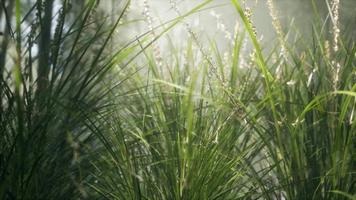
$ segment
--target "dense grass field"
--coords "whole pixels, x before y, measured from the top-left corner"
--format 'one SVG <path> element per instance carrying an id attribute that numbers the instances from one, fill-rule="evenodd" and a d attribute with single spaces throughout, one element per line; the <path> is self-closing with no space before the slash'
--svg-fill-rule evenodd
<path id="1" fill-rule="evenodd" d="M 315 17 L 307 37 L 294 26 L 282 27 L 274 1 L 266 0 L 276 37 L 267 44 L 261 40 L 253 21 L 253 10 L 242 0 L 231 0 L 227 6 L 235 10 L 239 26 L 231 33 L 221 24 L 217 25 L 229 41 L 222 51 L 218 40 L 202 41 L 203 35 L 197 33 L 185 19 L 199 12 L 211 12 L 216 6 L 216 0 L 205 0 L 186 11 L 181 11 L 176 1 L 170 0 L 171 10 L 179 17 L 161 22 L 157 27 L 153 22 L 148 0 L 144 0 L 144 11 L 139 19 L 131 20 L 126 17 L 132 6 L 130 1 L 118 1 L 119 14 L 103 10 L 100 0 L 75 1 L 65 0 L 3 0 L 0 6 L 1 41 L 0 49 L 0 199 L 11 199 L 194 199 L 341 200 L 356 200 L 356 46 L 352 29 L 340 24 L 340 0 L 322 1 L 328 9 L 326 18 L 318 12 L 318 5 L 321 1 L 311 1 Z M 143 21 L 150 29 L 135 35 L 125 34 L 130 25 Z M 177 44 L 177 38 L 172 38 L 169 33 L 178 26 L 182 26 L 188 37 Z M 162 50 L 161 40 L 168 41 Z"/>

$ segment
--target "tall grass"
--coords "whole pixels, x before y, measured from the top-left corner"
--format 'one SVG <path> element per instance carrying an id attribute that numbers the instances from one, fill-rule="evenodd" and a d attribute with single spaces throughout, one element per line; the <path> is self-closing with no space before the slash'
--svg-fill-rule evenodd
<path id="1" fill-rule="evenodd" d="M 213 39 L 207 47 L 186 21 L 185 26 L 190 37 L 182 46 L 176 46 L 173 38 L 166 37 L 170 48 L 163 50 L 155 43 L 187 16 L 204 11 L 211 0 L 207 0 L 182 15 L 177 7 L 172 7 L 179 17 L 157 27 L 149 23 L 150 31 L 137 37 L 118 50 L 106 47 L 124 14 L 119 15 L 114 24 L 107 25 L 105 21 L 95 20 L 96 1 L 87 2 L 74 20 L 67 20 L 68 2 L 63 0 L 59 14 L 50 13 L 51 1 L 37 1 L 27 15 L 22 15 L 20 2 L 6 4 L 8 10 L 15 6 L 16 30 L 3 33 L 15 45 L 16 52 L 12 62 L 2 62 L 1 97 L 1 161 L 0 196 L 6 199 L 65 199 L 78 198 L 101 199 L 333 199 L 355 199 L 356 183 L 355 171 L 356 161 L 355 153 L 356 46 L 350 35 L 340 32 L 329 35 L 321 24 L 334 23 L 333 30 L 340 27 L 332 19 L 337 11 L 331 13 L 327 21 L 314 23 L 311 38 L 297 35 L 294 41 L 286 38 L 275 13 L 271 13 L 278 36 L 278 42 L 268 51 L 260 42 L 247 9 L 238 0 L 231 0 L 231 6 L 235 8 L 243 27 L 234 33 L 228 53 L 224 55 Z M 32 31 L 27 40 L 20 34 L 26 21 L 39 22 L 31 27 Z M 38 56 L 31 55 L 34 41 L 38 41 Z M 247 39 L 253 48 L 250 56 L 244 46 Z M 10 41 L 4 40 L 2 50 L 9 50 Z M 58 16 L 56 24 L 49 16 Z M 150 16 L 145 13 L 146 20 L 151 21 Z M 57 26 L 51 35 L 52 26 Z M 272 1 L 267 1 L 272 9 Z M 330 11 L 338 9 L 334 5 Z M 7 71 L 14 68 L 13 74 Z M 115 69 L 116 64 L 122 68 Z"/>
<path id="2" fill-rule="evenodd" d="M 2 12 L 5 17 L 5 30 L 2 43 L 0 73 L 1 95 L 0 128 L 1 135 L 0 144 L 0 199 L 64 199 L 84 197 L 88 196 L 82 182 L 89 174 L 91 166 L 83 146 L 94 145 L 96 140 L 84 125 L 84 115 L 99 111 L 108 103 L 103 96 L 107 89 L 101 82 L 113 65 L 112 57 L 107 57 L 105 49 L 121 18 L 121 13 L 111 28 L 105 19 L 95 19 L 95 13 L 98 1 L 92 0 L 87 2 L 79 9 L 81 13 L 73 13 L 72 6 L 69 1 L 34 1 L 26 3 L 18 0 L 16 1 L 2 1 Z M 61 7 L 56 12 L 53 7 Z"/>
<path id="3" fill-rule="evenodd" d="M 210 51 L 203 50 L 194 34 L 184 50 L 171 47 L 171 57 L 167 57 L 163 62 L 150 52 L 145 52 L 148 69 L 144 76 L 138 75 L 135 81 L 129 83 L 136 88 L 125 100 L 115 99 L 119 105 L 106 123 L 99 123 L 98 134 L 104 137 L 105 144 L 111 154 L 103 153 L 104 161 L 100 158 L 97 165 L 97 180 L 89 184 L 99 193 L 109 198 L 126 199 L 250 199 L 348 199 L 355 190 L 354 159 L 355 107 L 355 43 L 345 35 L 340 49 L 329 56 L 327 43 L 329 36 L 315 26 L 311 43 L 308 39 L 298 38 L 295 42 L 302 45 L 287 44 L 281 35 L 280 43 L 286 54 L 280 58 L 280 52 L 274 49 L 269 56 L 265 56 L 251 23 L 238 1 L 232 1 L 243 22 L 254 47 L 255 55 L 249 59 L 250 69 L 239 69 L 240 61 L 245 56 L 240 54 L 244 32 L 238 33 L 227 64 L 222 62 L 224 60 L 215 45 L 210 46 Z M 340 63 L 339 79 L 335 82 L 335 63 Z M 193 43 L 199 48 L 194 51 Z M 271 60 L 274 55 L 278 60 Z M 106 138 L 104 133 L 111 133 Z M 202 59 L 197 59 L 200 53 Z"/>

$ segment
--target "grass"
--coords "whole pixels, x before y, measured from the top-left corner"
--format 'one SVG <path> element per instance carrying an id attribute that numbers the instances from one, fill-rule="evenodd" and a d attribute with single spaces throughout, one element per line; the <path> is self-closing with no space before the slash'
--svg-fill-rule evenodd
<path id="1" fill-rule="evenodd" d="M 1 139 L 0 196 L 4 199 L 64 199 L 87 196 L 83 188 L 82 180 L 89 175 L 89 171 L 82 171 L 81 167 L 90 169 L 88 156 L 76 156 L 84 152 L 78 148 L 81 145 L 95 144 L 95 138 L 91 137 L 83 122 L 83 113 L 92 113 L 99 110 L 108 103 L 100 96 L 108 89 L 99 83 L 111 67 L 110 58 L 105 58 L 105 48 L 122 15 L 117 18 L 117 23 L 111 27 L 104 27 L 106 21 L 95 21 L 90 18 L 95 9 L 97 1 L 89 1 L 73 19 L 69 19 L 71 12 L 68 0 L 61 2 L 61 9 L 56 13 L 52 13 L 53 1 L 37 1 L 32 4 L 28 5 L 19 1 L 7 3 L 5 11 L 9 18 L 16 18 L 15 30 L 11 28 L 12 24 L 7 24 L 2 51 L 2 55 L 6 55 L 7 51 L 11 51 L 12 45 L 17 49 L 13 57 L 5 56 L 1 66 L 1 98 L 0 125 Z M 102 28 L 93 32 L 90 28 L 95 24 Z M 16 12 L 13 16 L 11 7 L 15 7 Z M 51 30 L 55 30 L 51 37 Z M 1 3 L 6 6 L 5 2 Z"/>
<path id="2" fill-rule="evenodd" d="M 327 43 L 335 39 L 319 26 L 325 22 L 316 21 L 311 39 L 297 35 L 294 41 L 279 39 L 272 49 L 268 52 L 258 40 L 250 20 L 239 1 L 230 1 L 245 27 L 237 31 L 225 57 L 213 39 L 207 49 L 197 36 L 187 25 L 190 36 L 183 46 L 176 46 L 167 33 L 186 17 L 207 9 L 210 0 L 205 1 L 185 13 L 166 23 L 154 28 L 154 34 L 147 32 L 126 41 L 124 45 L 114 48 L 111 44 L 116 30 L 124 30 L 123 17 L 130 2 L 123 2 L 121 11 L 114 22 L 97 16 L 98 6 L 95 0 L 88 1 L 79 8 L 80 14 L 73 13 L 67 0 L 60 2 L 61 9 L 54 13 L 52 0 L 27 5 L 20 1 L 2 3 L 2 12 L 8 23 L 4 32 L 0 58 L 1 80 L 0 94 L 2 98 L 0 110 L 0 195 L 2 199 L 269 199 L 355 199 L 356 184 L 355 171 L 356 162 L 355 147 L 356 120 L 355 115 L 356 96 L 355 65 L 356 46 L 351 36 L 344 32 L 340 35 L 338 51 L 332 51 Z M 169 44 L 168 54 L 158 55 L 154 43 L 165 36 Z M 255 52 L 249 56 L 245 55 L 244 43 L 249 38 Z M 285 49 L 284 56 L 279 55 L 282 44 Z M 15 51 L 14 56 L 2 56 L 11 54 L 14 45 Z"/>

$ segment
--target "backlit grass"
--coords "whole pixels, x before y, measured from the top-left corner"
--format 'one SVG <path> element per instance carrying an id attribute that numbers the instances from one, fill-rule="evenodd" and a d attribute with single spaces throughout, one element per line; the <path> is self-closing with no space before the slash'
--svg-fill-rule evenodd
<path id="1" fill-rule="evenodd" d="M 88 1 L 77 8 L 81 13 L 72 13 L 72 4 L 65 0 L 59 3 L 49 0 L 26 4 L 20 1 L 6 2 L 1 11 L 7 14 L 0 59 L 1 74 L 0 141 L 0 196 L 4 199 L 273 199 L 328 199 L 332 200 L 355 199 L 356 185 L 355 169 L 356 163 L 355 151 L 356 47 L 352 37 L 346 32 L 336 31 L 339 27 L 335 21 L 335 5 L 330 10 L 330 17 L 324 21 L 316 21 L 311 29 L 312 37 L 295 34 L 295 40 L 289 39 L 278 29 L 278 39 L 268 49 L 262 44 L 244 5 L 236 0 L 232 0 L 228 6 L 235 8 L 241 27 L 233 35 L 226 52 L 222 52 L 215 40 L 211 39 L 209 44 L 205 43 L 183 19 L 198 12 L 210 11 L 211 0 L 205 1 L 183 14 L 175 7 L 178 17 L 137 36 L 125 36 L 125 43 L 114 46 L 113 34 L 125 30 L 124 16 L 130 2 L 122 2 L 122 8 L 114 21 L 98 16 L 98 2 L 94 0 Z M 169 35 L 169 31 L 184 22 L 189 38 L 178 46 Z M 161 39 L 168 40 L 168 47 L 160 50 L 157 42 Z M 321 24 L 334 23 L 329 34 Z M 53 6 L 54 2 L 62 8 L 54 13 Z M 246 41 L 252 50 L 244 48 Z M 287 31 L 297 31 L 294 26 Z"/>

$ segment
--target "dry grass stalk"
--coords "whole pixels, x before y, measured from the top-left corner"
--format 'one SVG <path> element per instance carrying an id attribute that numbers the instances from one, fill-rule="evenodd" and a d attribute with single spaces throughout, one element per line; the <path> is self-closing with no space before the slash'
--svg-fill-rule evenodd
<path id="1" fill-rule="evenodd" d="M 339 44 L 338 46 L 340 36 L 339 21 L 339 14 L 340 0 L 331 0 L 331 17 L 333 24 L 333 50 L 335 55 L 337 53 L 339 49 Z M 341 66 L 339 62 L 334 59 L 332 62 L 332 66 L 334 67 L 334 78 L 333 82 L 334 86 L 334 89 L 337 90 L 339 78 L 339 74 Z"/>
<path id="2" fill-rule="evenodd" d="M 153 19 L 150 13 L 150 7 L 148 1 L 149 0 L 144 0 L 143 3 L 143 14 L 145 18 L 148 25 L 148 27 L 153 37 L 156 38 L 157 36 L 154 30 L 153 25 Z M 159 67 L 163 67 L 163 60 L 162 58 L 160 49 L 157 43 L 154 42 L 152 45 L 154 54 L 154 57 Z"/>

